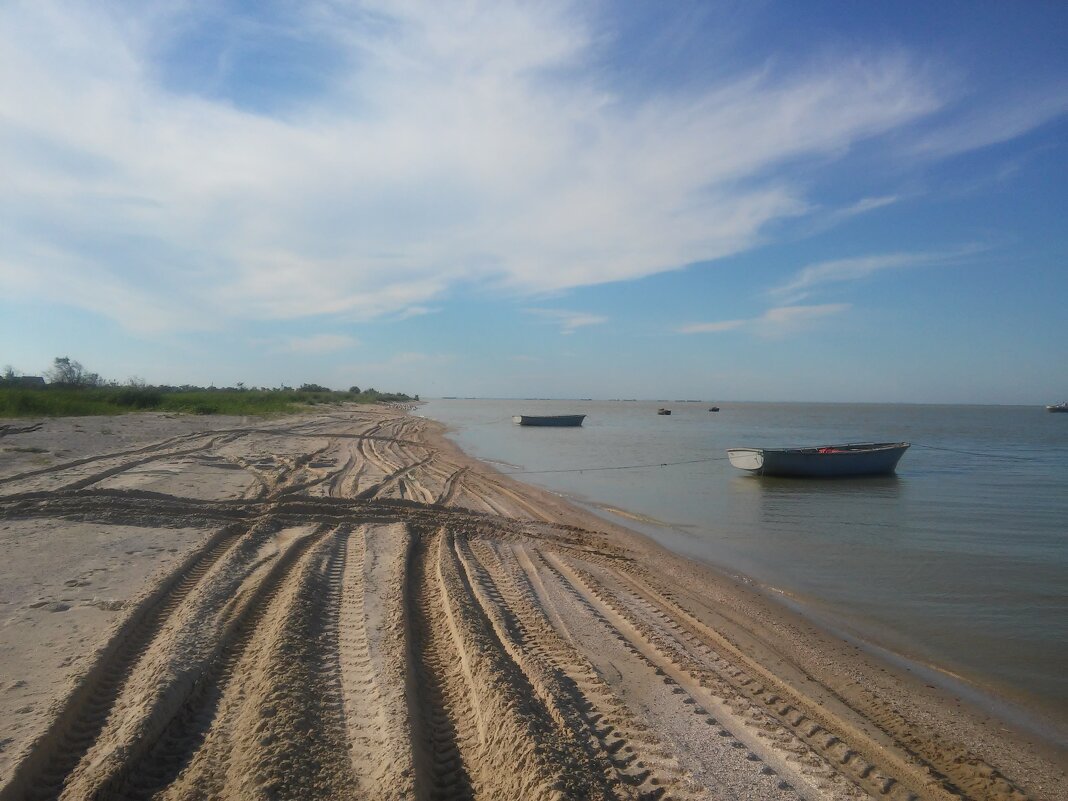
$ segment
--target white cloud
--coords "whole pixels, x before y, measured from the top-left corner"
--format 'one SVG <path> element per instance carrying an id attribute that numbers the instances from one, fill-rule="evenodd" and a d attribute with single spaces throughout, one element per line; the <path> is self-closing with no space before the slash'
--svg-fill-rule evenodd
<path id="1" fill-rule="evenodd" d="M 560 326 L 560 333 L 567 335 L 573 334 L 578 329 L 584 327 L 603 324 L 608 321 L 608 317 L 582 312 L 551 309 L 530 308 L 524 310 L 529 314 L 535 315 Z"/>
<path id="2" fill-rule="evenodd" d="M 776 337 L 802 330 L 814 321 L 841 313 L 851 308 L 851 304 L 835 303 L 836 304 L 778 306 L 767 310 L 760 316 L 753 318 L 691 324 L 676 329 L 677 333 L 689 334 L 716 333 L 734 330 L 739 330 L 766 337 Z"/>
<path id="3" fill-rule="evenodd" d="M 0 262 L 17 263 L 43 277 L 28 287 L 39 296 L 55 286 L 87 286 L 66 299 L 139 330 L 189 327 L 191 321 L 299 318 L 326 314 L 356 319 L 420 313 L 457 284 L 485 284 L 525 294 L 631 279 L 742 251 L 758 242 L 766 225 L 813 206 L 800 188 L 769 173 L 773 167 L 802 159 L 839 157 L 858 141 L 907 125 L 940 107 L 944 101 L 905 57 L 851 59 L 781 75 L 769 70 L 737 74 L 704 87 L 633 97 L 614 94 L 595 68 L 602 36 L 586 4 L 491 2 L 462 5 L 414 2 L 310 5 L 291 16 L 289 34 L 313 47 L 340 54 L 315 90 L 271 116 L 234 102 L 242 86 L 171 89 L 159 76 L 184 69 L 181 62 L 163 65 L 161 56 L 198 6 L 112 12 L 106 4 L 73 6 L 43 3 L 5 4 L 0 15 L 0 110 L 0 209 Z M 603 319 L 560 318 L 565 334 Z"/>

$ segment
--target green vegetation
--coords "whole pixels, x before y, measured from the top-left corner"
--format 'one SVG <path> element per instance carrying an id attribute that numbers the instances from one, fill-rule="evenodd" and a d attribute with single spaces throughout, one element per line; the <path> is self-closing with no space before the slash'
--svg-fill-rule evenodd
<path id="1" fill-rule="evenodd" d="M 348 391 L 334 391 L 320 385 L 304 384 L 298 389 L 283 387 L 275 389 L 247 388 L 242 384 L 226 388 L 186 386 L 152 386 L 135 379 L 124 385 L 105 381 L 96 374 L 88 372 L 77 362 L 63 356 L 55 360 L 53 368 L 47 374 L 48 382 L 17 375 L 8 367 L 0 377 L 0 418 L 15 417 L 114 415 L 146 410 L 193 414 L 260 415 L 293 412 L 311 405 L 351 403 L 410 402 L 419 399 L 402 393 L 383 393 L 373 389 L 361 390 L 354 386 Z"/>

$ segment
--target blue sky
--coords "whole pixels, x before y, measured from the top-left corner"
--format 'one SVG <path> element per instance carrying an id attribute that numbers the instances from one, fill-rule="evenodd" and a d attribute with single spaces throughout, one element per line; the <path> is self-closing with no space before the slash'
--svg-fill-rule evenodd
<path id="1" fill-rule="evenodd" d="M 1068 180 L 1068 5 L 1063 3 L 521 2 L 20 2 L 0 6 L 0 364 L 34 375 L 65 354 L 109 378 L 207 384 L 371 386 L 426 395 L 692 398 L 746 400 L 1045 403 L 1068 398 Z"/>

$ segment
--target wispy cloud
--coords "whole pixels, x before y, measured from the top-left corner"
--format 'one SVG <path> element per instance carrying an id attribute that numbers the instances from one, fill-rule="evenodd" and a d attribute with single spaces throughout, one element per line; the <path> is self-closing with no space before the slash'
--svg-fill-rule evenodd
<path id="1" fill-rule="evenodd" d="M 436 368 L 448 367 L 458 361 L 457 355 L 450 353 L 431 353 L 415 351 L 403 351 L 384 355 L 378 360 L 355 363 L 339 364 L 335 370 L 336 380 L 339 385 L 355 381 L 363 388 L 403 378 L 410 378 L 413 374 Z"/>
<path id="2" fill-rule="evenodd" d="M 561 334 L 570 335 L 580 328 L 607 323 L 608 318 L 604 316 L 582 312 L 552 309 L 529 308 L 524 310 L 526 313 L 537 316 L 549 322 L 559 325 Z"/>
<path id="3" fill-rule="evenodd" d="M 427 307 L 456 284 L 483 283 L 531 294 L 634 278 L 745 250 L 758 241 L 767 224 L 810 207 L 802 188 L 768 173 L 776 165 L 808 158 L 833 159 L 858 141 L 901 127 L 940 107 L 943 100 L 905 56 L 883 55 L 779 73 L 769 69 L 725 71 L 712 84 L 638 96 L 620 95 L 595 67 L 606 42 L 587 4 L 499 2 L 466 5 L 368 3 L 346 6 L 316 3 L 288 12 L 284 27 L 229 24 L 213 27 L 223 39 L 217 60 L 183 57 L 181 36 L 212 21 L 200 4 L 117 12 L 108 5 L 7 4 L 0 12 L 0 71 L 21 78 L 0 83 L 0 159 L 5 165 L 0 204 L 13 211 L 0 226 L 0 260 L 16 262 L 33 250 L 31 295 L 77 279 L 111 281 L 117 288 L 88 302 L 73 292 L 68 299 L 128 325 L 145 299 L 172 312 L 156 319 L 178 329 L 193 319 L 282 319 L 328 314 L 363 319 Z M 262 97 L 280 83 L 255 72 L 257 46 L 284 47 L 287 64 L 305 50 L 329 53 L 285 84 L 285 103 Z"/>
<path id="4" fill-rule="evenodd" d="M 411 306 L 401 310 L 396 314 L 395 319 L 400 320 L 405 320 L 414 317 L 433 314 L 441 309 L 422 306 Z"/>
<path id="5" fill-rule="evenodd" d="M 632 279 L 739 252 L 759 243 L 769 224 L 818 206 L 802 186 L 774 173 L 778 166 L 838 160 L 859 142 L 914 125 L 951 102 L 923 68 L 901 52 L 845 56 L 791 71 L 723 65 L 714 79 L 632 94 L 608 83 L 599 65 L 612 44 L 587 3 L 484 2 L 459 5 L 428 2 L 296 5 L 277 26 L 219 17 L 212 4 L 125 5 L 25 3 L 0 7 L 0 73 L 20 78 L 0 82 L 0 207 L 0 263 L 27 265 L 18 283 L 26 296 L 47 297 L 55 286 L 106 284 L 108 292 L 68 293 L 66 300 L 135 328 L 181 328 L 213 318 L 270 320 L 328 315 L 357 319 L 419 313 L 458 285 L 488 285 L 527 295 Z M 926 154 L 946 154 L 1019 135 L 1064 110 L 1052 98 L 1023 114 L 988 115 L 979 130 L 943 128 L 919 146 Z M 219 50 L 193 59 L 183 38 L 200 29 L 214 31 L 198 43 Z M 290 66 L 285 82 L 263 73 L 263 50 Z M 857 205 L 855 214 L 891 201 L 876 197 Z"/>
<path id="6" fill-rule="evenodd" d="M 757 335 L 772 338 L 800 331 L 815 321 L 844 312 L 851 308 L 851 304 L 841 303 L 815 305 L 792 305 L 775 307 L 767 310 L 762 315 L 752 318 L 690 324 L 676 329 L 676 333 L 689 334 L 718 333 L 729 331 L 738 330 Z"/>
<path id="7" fill-rule="evenodd" d="M 689 324 L 676 329 L 678 333 L 688 334 L 709 333 L 713 333 L 733 330 L 744 326 L 750 321 L 743 319 L 721 321 Z"/>
<path id="8" fill-rule="evenodd" d="M 850 206 L 840 210 L 840 214 L 844 216 L 853 216 L 890 205 L 898 202 L 901 198 L 896 195 L 870 197 L 864 198 Z"/>
<path id="9" fill-rule="evenodd" d="M 823 214 L 820 222 L 822 228 L 830 228 L 844 221 L 863 214 L 898 203 L 903 199 L 900 195 L 884 195 L 886 196 L 865 197 L 850 205 Z"/>
<path id="10" fill-rule="evenodd" d="M 1062 82 L 1058 84 L 1030 88 L 1016 97 L 1006 97 L 949 117 L 948 121 L 937 121 L 930 132 L 916 140 L 912 152 L 930 157 L 940 158 L 970 151 L 1011 140 L 1068 113 L 1068 83 Z"/>
<path id="11" fill-rule="evenodd" d="M 756 322 L 761 323 L 766 323 L 772 326 L 780 332 L 797 329 L 810 321 L 838 314 L 851 308 L 851 304 L 843 303 L 833 303 L 835 304 L 782 306 L 767 310 Z"/>
<path id="12" fill-rule="evenodd" d="M 312 354 L 333 352 L 352 348 L 359 345 L 359 341 L 347 335 L 325 334 L 292 338 L 282 345 L 280 349 L 287 352 Z"/>
<path id="13" fill-rule="evenodd" d="M 814 288 L 829 284 L 856 281 L 886 270 L 954 263 L 964 256 L 975 253 L 982 249 L 980 245 L 969 245 L 952 250 L 915 252 L 899 252 L 825 261 L 809 265 L 798 271 L 792 279 L 770 290 L 771 295 L 781 298 L 790 298 L 793 303 L 808 296 Z"/>

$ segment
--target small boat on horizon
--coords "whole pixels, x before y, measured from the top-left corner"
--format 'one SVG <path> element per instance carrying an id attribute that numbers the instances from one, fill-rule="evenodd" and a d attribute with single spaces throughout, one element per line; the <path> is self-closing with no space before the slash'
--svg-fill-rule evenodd
<path id="1" fill-rule="evenodd" d="M 657 414 L 660 415 L 671 415 L 671 409 L 661 408 L 657 410 Z"/>
<path id="2" fill-rule="evenodd" d="M 1048 405 L 1047 404 L 1046 409 L 1048 412 L 1059 413 L 1068 413 L 1068 401 L 1066 401 L 1058 404 Z"/>
<path id="3" fill-rule="evenodd" d="M 759 476 L 798 477 L 850 477 L 892 474 L 899 460 L 911 444 L 906 442 L 891 443 L 859 443 L 799 448 L 734 448 L 727 451 L 730 462 L 733 466 Z"/>
<path id="4" fill-rule="evenodd" d="M 709 412 L 718 412 L 720 411 L 720 407 L 716 406 L 713 406 L 708 409 Z"/>
<path id="5" fill-rule="evenodd" d="M 514 415 L 512 419 L 514 423 L 523 426 L 546 427 L 576 427 L 581 426 L 586 415 L 582 414 L 575 415 L 545 415 L 541 416 L 527 415 Z"/>

